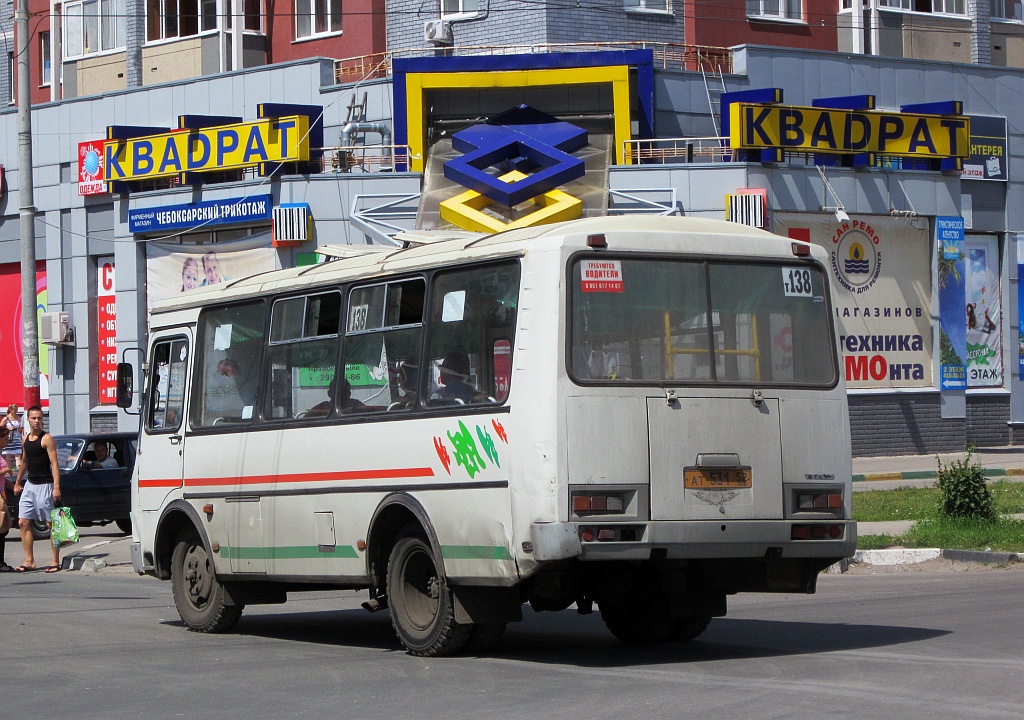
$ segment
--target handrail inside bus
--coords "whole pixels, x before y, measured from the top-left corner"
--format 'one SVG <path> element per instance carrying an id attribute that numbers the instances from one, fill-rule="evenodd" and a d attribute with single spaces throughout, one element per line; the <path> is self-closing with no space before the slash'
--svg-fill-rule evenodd
<path id="1" fill-rule="evenodd" d="M 759 342 L 757 330 L 757 316 L 753 315 L 751 319 L 751 327 L 753 339 L 752 348 L 747 350 L 737 349 L 714 349 L 714 355 L 748 356 L 754 358 L 755 381 L 761 381 L 761 375 Z M 681 348 L 672 346 L 672 334 L 670 318 L 670 314 L 667 310 L 664 314 L 665 340 L 666 364 L 669 369 L 673 368 L 672 359 L 673 355 L 688 355 L 711 354 L 711 348 Z"/>

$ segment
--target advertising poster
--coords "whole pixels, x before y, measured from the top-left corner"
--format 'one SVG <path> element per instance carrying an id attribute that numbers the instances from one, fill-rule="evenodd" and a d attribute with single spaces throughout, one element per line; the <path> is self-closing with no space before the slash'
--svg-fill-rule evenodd
<path id="1" fill-rule="evenodd" d="M 97 386 L 98 404 L 116 404 L 116 370 L 117 362 L 116 329 L 115 268 L 113 256 L 98 258 L 97 265 L 97 346 L 98 350 L 97 365 Z"/>
<path id="2" fill-rule="evenodd" d="M 18 403 L 24 413 L 23 363 L 21 324 L 22 307 L 20 263 L 0 264 L 0 296 L 5 300 L 0 306 L 0 406 L 5 408 L 11 403 Z M 40 372 L 39 385 L 41 404 L 44 408 L 48 407 L 48 376 L 49 346 L 39 343 L 39 360 Z M 44 261 L 38 261 L 36 275 L 36 294 L 37 316 L 47 310 L 47 285 Z"/>
<path id="3" fill-rule="evenodd" d="M 1021 380 L 1024 380 L 1024 283 L 1018 282 L 1018 332 L 1019 374 Z M 1024 277 L 1024 264 L 1018 264 L 1018 278 Z"/>
<path id="4" fill-rule="evenodd" d="M 965 390 L 967 386 L 966 358 L 967 354 L 966 333 L 963 309 L 966 304 L 964 221 L 962 217 L 936 217 L 937 246 L 941 247 L 938 263 L 938 284 L 940 315 L 940 390 Z"/>
<path id="5" fill-rule="evenodd" d="M 280 268 L 277 251 L 269 246 L 269 234 L 261 234 L 236 241 L 206 245 L 188 245 L 150 242 L 146 244 L 147 254 L 147 304 L 151 309 L 154 302 L 179 295 L 197 289 Z"/>
<path id="6" fill-rule="evenodd" d="M 933 387 L 932 331 L 930 314 L 931 302 L 930 235 L 927 225 L 918 220 L 880 216 L 859 216 L 840 222 L 831 214 L 775 213 L 773 230 L 781 235 L 810 241 L 825 248 L 829 257 L 826 269 L 830 278 L 842 367 L 848 387 L 882 389 L 913 387 Z"/>
<path id="7" fill-rule="evenodd" d="M 104 140 L 96 140 L 78 143 L 78 194 L 82 196 L 106 193 L 106 188 L 103 163 L 104 147 Z"/>
<path id="8" fill-rule="evenodd" d="M 969 387 L 982 387 L 1003 386 L 1003 375 L 1001 346 L 1001 295 L 1000 291 L 998 242 L 997 238 L 988 236 L 968 236 L 965 241 L 966 271 L 967 378 Z"/>

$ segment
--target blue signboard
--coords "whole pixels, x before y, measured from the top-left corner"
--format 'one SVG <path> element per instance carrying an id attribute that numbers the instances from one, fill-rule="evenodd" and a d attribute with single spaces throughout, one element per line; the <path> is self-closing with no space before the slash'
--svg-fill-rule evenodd
<path id="1" fill-rule="evenodd" d="M 270 194 L 236 199 L 217 200 L 152 208 L 134 209 L 129 211 L 129 230 L 132 234 L 157 232 L 220 225 L 242 224 L 272 219 L 272 199 Z"/>
<path id="2" fill-rule="evenodd" d="M 936 217 L 936 237 L 942 248 L 939 263 L 940 348 L 940 390 L 965 390 L 967 386 L 966 365 L 966 326 L 965 319 L 966 297 L 965 272 L 965 226 L 963 217 Z"/>

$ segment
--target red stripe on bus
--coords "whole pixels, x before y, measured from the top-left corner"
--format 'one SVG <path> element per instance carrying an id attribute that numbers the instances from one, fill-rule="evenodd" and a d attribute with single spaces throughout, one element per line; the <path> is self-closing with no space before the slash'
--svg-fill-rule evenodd
<path id="1" fill-rule="evenodd" d="M 167 479 L 155 479 L 139 480 L 139 488 L 179 487 L 181 484 L 180 479 L 171 478 Z"/>
<path id="2" fill-rule="evenodd" d="M 408 468 L 310 473 L 303 473 L 283 475 L 265 475 L 207 478 L 190 478 L 185 481 L 185 486 L 189 488 L 231 485 L 318 482 L 397 479 L 434 477 L 433 468 L 424 467 L 422 468 Z"/>

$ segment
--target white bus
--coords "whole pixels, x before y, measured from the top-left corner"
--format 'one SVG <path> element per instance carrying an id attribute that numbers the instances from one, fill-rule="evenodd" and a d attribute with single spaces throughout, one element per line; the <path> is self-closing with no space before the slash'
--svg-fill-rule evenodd
<path id="1" fill-rule="evenodd" d="M 594 219 L 395 248 L 337 249 L 338 260 L 243 279 L 158 304 L 151 315 L 146 382 L 141 394 L 142 428 L 133 482 L 134 570 L 171 581 L 177 610 L 189 630 L 220 633 L 234 626 L 246 605 L 284 602 L 288 592 L 327 588 L 368 589 L 367 610 L 389 609 L 395 632 L 410 653 L 428 656 L 488 648 L 524 610 L 592 612 L 595 602 L 610 632 L 627 642 L 694 638 L 726 610 L 726 597 L 739 592 L 814 592 L 818 572 L 855 551 L 856 529 L 850 518 L 851 458 L 846 396 L 838 362 L 823 249 L 731 223 L 696 219 L 636 216 Z M 131 365 L 119 367 L 122 408 L 131 398 Z"/>

